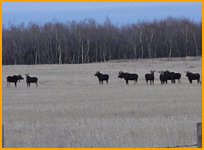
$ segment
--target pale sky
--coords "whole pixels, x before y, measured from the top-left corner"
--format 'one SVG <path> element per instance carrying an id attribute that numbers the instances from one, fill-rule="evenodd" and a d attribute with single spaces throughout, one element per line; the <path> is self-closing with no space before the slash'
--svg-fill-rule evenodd
<path id="1" fill-rule="evenodd" d="M 56 2 L 2 2 L 2 22 L 5 27 L 11 24 L 17 25 L 23 22 L 27 24 L 27 23 L 31 22 L 39 24 L 43 24 L 47 22 L 58 22 L 77 21 L 81 21 L 87 18 L 95 19 L 99 23 L 103 23 L 108 15 L 111 22 L 116 25 L 120 25 L 127 24 L 136 23 L 139 21 L 150 21 L 164 19 L 168 17 L 174 17 L 176 18 L 185 17 L 196 22 L 202 22 L 202 3 L 200 2 L 146 2 L 62 2 L 64 3 Z"/>

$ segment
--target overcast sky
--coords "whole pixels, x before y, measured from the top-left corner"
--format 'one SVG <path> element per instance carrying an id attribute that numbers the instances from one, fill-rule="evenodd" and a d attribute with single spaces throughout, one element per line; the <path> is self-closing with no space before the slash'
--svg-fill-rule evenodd
<path id="1" fill-rule="evenodd" d="M 47 22 L 56 22 L 79 21 L 83 20 L 87 18 L 95 19 L 99 23 L 103 23 L 108 15 L 112 23 L 116 25 L 121 25 L 129 23 L 135 23 L 138 21 L 148 21 L 164 19 L 168 17 L 174 17 L 178 18 L 181 17 L 185 17 L 190 19 L 196 22 L 202 21 L 202 2 L 194 2 L 190 3 L 186 2 L 150 2 L 77 2 L 65 2 L 61 3 L 59 2 L 55 3 L 47 2 L 38 2 L 40 3 L 32 2 L 3 2 L 2 7 L 2 21 L 4 26 L 11 24 L 17 25 L 23 22 L 27 24 L 29 22 L 33 22 L 39 24 L 43 24 Z"/>

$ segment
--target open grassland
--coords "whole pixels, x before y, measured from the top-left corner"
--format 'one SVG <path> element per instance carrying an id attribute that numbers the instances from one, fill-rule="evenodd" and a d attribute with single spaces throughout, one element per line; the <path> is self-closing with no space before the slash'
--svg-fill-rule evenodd
<path id="1" fill-rule="evenodd" d="M 102 63 L 62 65 L 39 65 L 31 66 L 25 65 L 3 66 L 3 88 L 3 123 L 5 126 L 5 147 L 166 147 L 180 145 L 196 144 L 197 140 L 196 133 L 196 123 L 201 121 L 202 117 L 202 86 L 194 81 L 194 84 L 189 84 L 184 72 L 188 70 L 194 72 L 202 73 L 202 63 L 201 58 L 189 58 L 187 59 L 165 59 L 113 61 Z M 155 73 L 156 80 L 154 86 L 145 84 L 144 74 L 154 69 L 158 71 L 168 69 L 182 74 L 181 83 L 161 85 L 159 79 L 159 74 Z M 6 84 L 6 76 L 16 74 L 24 74 L 28 73 L 39 78 L 39 85 L 37 88 L 34 84 L 29 88 L 26 87 L 25 79 L 19 83 L 16 89 L 13 84 L 8 88 Z M 122 80 L 117 77 L 120 70 L 126 71 L 131 73 L 136 72 L 139 76 L 136 86 L 130 81 L 129 85 L 126 85 L 124 80 Z M 100 86 L 97 79 L 94 75 L 98 70 L 110 75 L 109 84 Z"/>

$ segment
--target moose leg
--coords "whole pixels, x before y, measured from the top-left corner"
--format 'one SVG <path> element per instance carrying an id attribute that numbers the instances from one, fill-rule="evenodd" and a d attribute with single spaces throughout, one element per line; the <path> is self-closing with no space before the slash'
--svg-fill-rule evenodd
<path id="1" fill-rule="evenodd" d="M 36 87 L 38 87 L 38 83 L 36 81 Z"/>
<path id="2" fill-rule="evenodd" d="M 126 84 L 128 85 L 128 80 L 126 80 Z"/>
<path id="3" fill-rule="evenodd" d="M 17 87 L 17 82 L 13 82 L 15 83 L 15 87 Z"/>
<path id="4" fill-rule="evenodd" d="M 200 83 L 201 85 L 200 77 L 197 81 L 197 83 Z"/>
<path id="5" fill-rule="evenodd" d="M 107 85 L 108 84 L 108 80 L 106 80 Z"/>

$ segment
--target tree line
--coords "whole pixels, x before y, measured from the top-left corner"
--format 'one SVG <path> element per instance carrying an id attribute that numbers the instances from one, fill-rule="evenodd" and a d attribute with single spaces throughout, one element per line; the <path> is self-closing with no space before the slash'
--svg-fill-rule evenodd
<path id="1" fill-rule="evenodd" d="M 27 25 L 23 23 L 17 26 L 12 25 L 7 28 L 3 27 L 2 32 L 2 61 L 3 65 L 16 64 L 48 64 L 81 63 L 102 62 L 110 60 L 121 59 L 155 58 L 162 57 L 175 57 L 198 56 L 202 56 L 202 23 L 196 23 L 186 18 L 168 18 L 160 21 L 156 20 L 151 22 L 140 22 L 133 24 L 127 24 L 122 26 L 118 26 L 111 23 L 111 21 L 107 18 L 103 24 L 98 24 L 94 19 L 88 19 L 78 22 L 74 21 L 65 23 L 53 22 L 49 22 L 42 25 L 31 23 Z"/>

